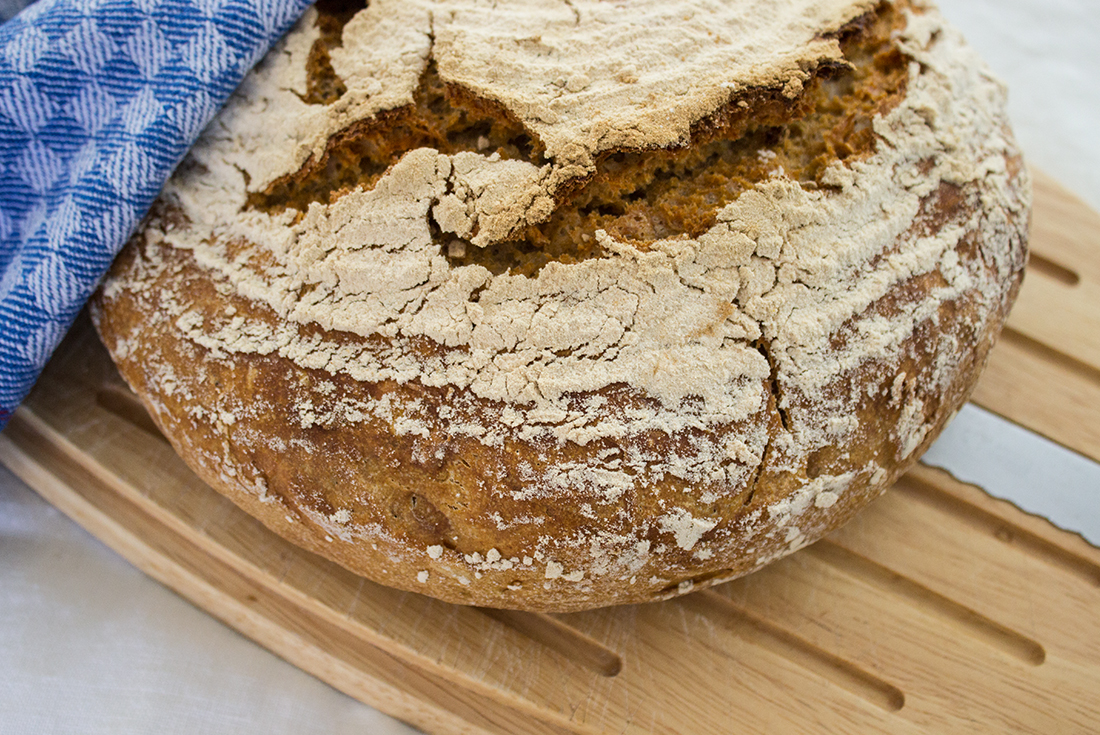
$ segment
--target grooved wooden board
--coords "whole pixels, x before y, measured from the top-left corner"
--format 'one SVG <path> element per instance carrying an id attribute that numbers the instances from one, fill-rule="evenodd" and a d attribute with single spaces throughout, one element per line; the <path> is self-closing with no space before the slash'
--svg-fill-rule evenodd
<path id="1" fill-rule="evenodd" d="M 938 471 L 920 465 L 849 525 L 819 543 L 744 579 L 669 602 L 564 615 L 539 615 L 458 607 L 376 585 L 282 541 L 193 477 L 121 384 L 86 323 L 71 334 L 22 410 L 0 437 L 0 459 L 49 500 L 152 576 L 282 656 L 349 694 L 433 733 L 718 733 L 722 732 L 967 733 L 1083 733 L 1100 731 L 1100 549 Z M 974 398 L 981 405 L 1100 460 L 1100 218 L 1042 177 L 1037 184 L 1032 267 L 1015 312 Z"/>

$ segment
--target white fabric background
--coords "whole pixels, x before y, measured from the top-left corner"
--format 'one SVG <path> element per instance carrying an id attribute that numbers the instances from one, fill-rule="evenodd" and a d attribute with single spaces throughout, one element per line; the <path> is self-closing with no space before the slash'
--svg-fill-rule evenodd
<path id="1" fill-rule="evenodd" d="M 143 733 L 277 734 L 410 733 L 414 730 L 342 695 L 257 646 L 140 573 L 40 499 L 0 467 L 0 734 L 81 733 L 123 735 Z M 1100 210 L 1100 88 L 1094 79 L 1100 64 L 1100 4 L 1092 0 L 941 0 L 941 6 L 1012 89 L 1011 108 L 1017 133 L 1031 163 L 1056 177 Z M 1100 541 L 1100 468 L 977 410 L 966 410 L 935 447 L 931 459 L 1001 495 Z M 1039 453 L 1060 479 L 1039 484 L 1026 459 Z M 1044 486 L 1062 491 L 1054 497 L 1042 492 Z"/>

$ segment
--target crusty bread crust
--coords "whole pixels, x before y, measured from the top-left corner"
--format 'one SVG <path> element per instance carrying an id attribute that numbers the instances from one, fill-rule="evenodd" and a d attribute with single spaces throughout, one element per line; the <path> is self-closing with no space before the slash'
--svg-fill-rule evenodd
<path id="1" fill-rule="evenodd" d="M 793 0 L 774 4 L 769 27 L 733 3 L 721 18 L 702 18 L 710 3 L 684 2 L 683 25 L 711 30 L 705 42 L 680 28 L 614 15 L 623 9 L 574 1 L 568 19 L 535 2 L 546 32 L 535 39 L 518 7 L 485 19 L 469 2 L 378 1 L 353 17 L 310 13 L 244 85 L 174 177 L 93 303 L 93 318 L 119 368 L 183 458 L 209 483 L 283 536 L 378 582 L 460 603 L 537 610 L 570 610 L 664 598 L 744 574 L 797 549 L 848 520 L 919 456 L 971 391 L 1019 287 L 1026 251 L 1030 185 L 1004 116 L 1003 91 L 934 9 L 922 6 Z M 585 53 L 610 38 L 668 52 L 661 67 L 631 65 L 629 53 L 590 62 Z M 775 49 L 746 69 L 739 60 L 760 51 L 746 25 Z M 657 2 L 637 4 L 635 15 L 664 12 Z M 390 57 L 373 44 L 390 32 Z M 586 126 L 601 104 L 614 109 Z"/>

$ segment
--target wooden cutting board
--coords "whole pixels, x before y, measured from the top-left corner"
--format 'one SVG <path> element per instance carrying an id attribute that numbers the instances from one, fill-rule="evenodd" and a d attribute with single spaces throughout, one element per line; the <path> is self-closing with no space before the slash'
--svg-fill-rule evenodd
<path id="1" fill-rule="evenodd" d="M 1100 731 L 1100 549 L 936 470 L 918 466 L 853 522 L 830 537 L 749 577 L 669 602 L 564 615 L 542 615 L 463 608 L 376 585 L 284 542 L 197 480 L 174 454 L 117 376 L 85 322 L 72 332 L 27 402 L 0 437 L 0 459 L 57 507 L 152 576 L 276 653 L 345 692 L 430 733 L 1094 733 Z M 1021 298 L 974 398 L 978 403 L 1095 459 L 1100 459 L 1100 217 L 1042 177 L 1037 184 L 1032 264 Z"/>

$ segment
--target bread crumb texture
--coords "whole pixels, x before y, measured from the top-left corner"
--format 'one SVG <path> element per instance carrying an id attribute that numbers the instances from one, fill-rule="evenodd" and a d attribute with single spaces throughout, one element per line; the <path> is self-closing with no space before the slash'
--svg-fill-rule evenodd
<path id="1" fill-rule="evenodd" d="M 1030 186 L 1004 115 L 1004 90 L 932 6 L 839 0 L 560 2 L 548 0 L 374 0 L 360 9 L 319 5 L 252 72 L 176 173 L 93 303 L 94 318 L 117 363 L 183 457 L 209 482 L 282 535 L 375 580 L 454 602 L 542 610 L 569 610 L 668 597 L 740 575 L 804 546 L 847 520 L 915 460 L 969 393 L 1016 293 L 1025 258 Z"/>

